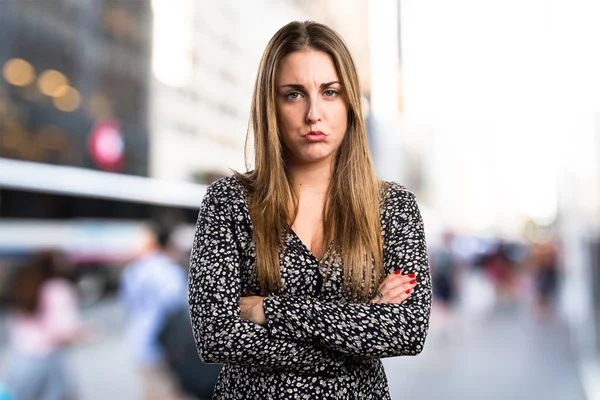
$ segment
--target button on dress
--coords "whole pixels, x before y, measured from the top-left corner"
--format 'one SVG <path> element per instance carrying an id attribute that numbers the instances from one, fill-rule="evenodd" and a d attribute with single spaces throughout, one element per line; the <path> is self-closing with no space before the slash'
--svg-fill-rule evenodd
<path id="1" fill-rule="evenodd" d="M 283 243 L 279 250 L 282 288 L 279 293 L 268 295 L 264 300 L 264 310 L 267 321 L 266 327 L 240 319 L 239 297 L 260 295 L 259 284 L 255 271 L 256 254 L 252 239 L 252 224 L 245 189 L 236 177 L 226 177 L 210 185 L 200 207 L 191 256 L 189 279 L 189 305 L 195 339 L 200 356 L 207 363 L 225 363 L 215 388 L 214 399 L 348 399 L 373 400 L 390 399 L 388 383 L 380 358 L 419 354 L 423 348 L 428 329 L 431 304 L 431 281 L 422 219 L 414 195 L 403 187 L 393 182 L 386 182 L 387 192 L 380 209 L 384 259 L 384 276 L 401 268 L 404 274 L 416 273 L 418 284 L 409 298 L 401 304 L 377 304 L 353 302 L 342 288 L 342 271 L 339 257 L 327 257 L 333 246 L 329 247 L 322 261 L 318 260 L 291 229 L 284 234 Z"/>

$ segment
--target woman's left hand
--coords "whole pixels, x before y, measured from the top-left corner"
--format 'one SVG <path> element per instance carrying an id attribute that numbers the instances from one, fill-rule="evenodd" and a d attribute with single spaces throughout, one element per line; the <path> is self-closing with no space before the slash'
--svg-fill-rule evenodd
<path id="1" fill-rule="evenodd" d="M 404 302 L 413 292 L 417 284 L 416 275 L 414 272 L 403 276 L 401 269 L 394 272 L 388 275 L 379 287 L 376 297 L 371 300 L 371 303 L 378 304 L 399 304 Z"/>
<path id="2" fill-rule="evenodd" d="M 260 296 L 250 296 L 246 297 L 242 297 L 240 300 L 240 309 L 241 319 L 248 320 L 262 326 L 266 326 L 266 319 L 263 306 L 263 302 L 264 298 Z"/>

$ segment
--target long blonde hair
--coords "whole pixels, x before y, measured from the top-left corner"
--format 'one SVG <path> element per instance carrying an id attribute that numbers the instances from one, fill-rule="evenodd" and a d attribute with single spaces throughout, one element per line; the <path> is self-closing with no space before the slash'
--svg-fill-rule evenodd
<path id="1" fill-rule="evenodd" d="M 279 263 L 279 250 L 285 233 L 293 223 L 297 214 L 298 198 L 285 165 L 284 150 L 278 127 L 276 103 L 276 74 L 283 59 L 290 53 L 308 49 L 325 52 L 331 57 L 341 82 L 345 99 L 348 105 L 348 120 L 346 134 L 335 155 L 333 175 L 329 186 L 323 214 L 324 231 L 323 248 L 327 248 L 332 239 L 334 244 L 330 257 L 341 257 L 343 268 L 344 286 L 352 298 L 365 301 L 371 298 L 379 283 L 383 267 L 382 241 L 379 217 L 379 206 L 384 187 L 375 174 L 368 146 L 361 105 L 361 94 L 358 76 L 354 62 L 342 38 L 329 27 L 312 21 L 288 23 L 272 37 L 263 54 L 257 75 L 252 102 L 249 127 L 246 146 L 252 132 L 254 136 L 254 170 L 243 174 L 235 173 L 248 191 L 250 213 L 253 224 L 253 238 L 256 248 L 256 271 L 263 294 L 276 292 L 282 288 Z"/>

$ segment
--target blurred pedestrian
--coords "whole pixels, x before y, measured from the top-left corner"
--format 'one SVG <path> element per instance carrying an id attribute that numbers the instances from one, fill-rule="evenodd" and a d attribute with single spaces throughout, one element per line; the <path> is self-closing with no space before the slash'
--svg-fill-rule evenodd
<path id="1" fill-rule="evenodd" d="M 458 264 L 452 248 L 454 236 L 450 231 L 443 233 L 441 244 L 432 249 L 430 261 L 433 285 L 433 293 L 438 305 L 447 311 L 453 304 L 457 295 Z"/>
<path id="2" fill-rule="evenodd" d="M 430 259 L 433 288 L 435 314 L 437 318 L 439 333 L 446 339 L 458 331 L 456 328 L 457 322 L 454 313 L 454 308 L 458 290 L 458 262 L 453 250 L 454 234 L 450 231 L 443 232 L 441 243 L 432 249 Z"/>
<path id="3" fill-rule="evenodd" d="M 251 129 L 254 136 L 255 169 L 211 183 L 200 209 L 192 252 L 189 283 L 190 312 L 199 353 L 206 362 L 224 363 L 214 394 L 214 399 L 310 398 L 391 399 L 381 357 L 414 356 L 422 352 L 428 330 L 431 301 L 431 283 L 423 225 L 415 195 L 396 183 L 377 179 L 368 148 L 357 70 L 343 39 L 326 25 L 310 22 L 291 22 L 276 33 L 268 44 L 259 67 L 251 110 Z"/>
<path id="4" fill-rule="evenodd" d="M 164 351 L 165 359 L 177 380 L 178 384 L 184 392 L 198 400 L 211 400 L 212 396 L 222 365 L 218 364 L 205 364 L 198 355 L 192 329 L 189 311 L 187 305 L 175 311 L 167 316 L 159 334 L 159 341 Z"/>
<path id="5" fill-rule="evenodd" d="M 76 289 L 69 279 L 69 264 L 62 252 L 49 250 L 36 253 L 21 267 L 12 287 L 11 301 L 12 311 L 8 321 L 9 333 L 10 353 L 7 364 L 6 384 L 17 400 L 57 400 L 74 399 L 78 396 L 74 381 L 67 368 L 66 351 L 73 344 L 87 340 L 91 337 L 91 330 L 80 322 Z"/>
<path id="6" fill-rule="evenodd" d="M 124 269 L 121 285 L 121 296 L 126 309 L 128 324 L 128 338 L 141 376 L 144 399 L 152 399 L 161 400 L 182 398 L 182 394 L 176 379 L 165 360 L 164 352 L 158 338 L 168 315 L 185 306 L 187 295 L 187 276 L 183 268 L 173 258 L 177 252 L 171 239 L 171 230 L 160 227 L 149 227 L 145 231 L 138 259 Z"/>
<path id="7" fill-rule="evenodd" d="M 554 237 L 539 241 L 533 244 L 532 249 L 532 255 L 534 268 L 536 301 L 535 302 L 535 316 L 540 320 L 553 320 L 555 309 L 555 303 L 557 294 L 559 273 L 559 259 L 558 246 Z"/>
<path id="8" fill-rule="evenodd" d="M 514 282 L 515 270 L 515 266 L 508 253 L 508 246 L 504 239 L 498 238 L 491 251 L 484 259 L 484 267 L 488 275 L 494 284 L 497 302 L 504 305 L 512 305 L 515 301 Z"/>

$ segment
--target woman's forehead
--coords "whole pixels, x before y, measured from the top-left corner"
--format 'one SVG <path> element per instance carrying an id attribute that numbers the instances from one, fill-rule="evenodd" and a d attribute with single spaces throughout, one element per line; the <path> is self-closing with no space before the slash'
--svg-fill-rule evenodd
<path id="1" fill-rule="evenodd" d="M 282 61 L 278 69 L 277 80 L 278 85 L 297 84 L 304 85 L 319 86 L 326 83 L 339 81 L 339 77 L 332 59 L 327 53 L 315 50 L 303 50 L 288 54 Z"/>

